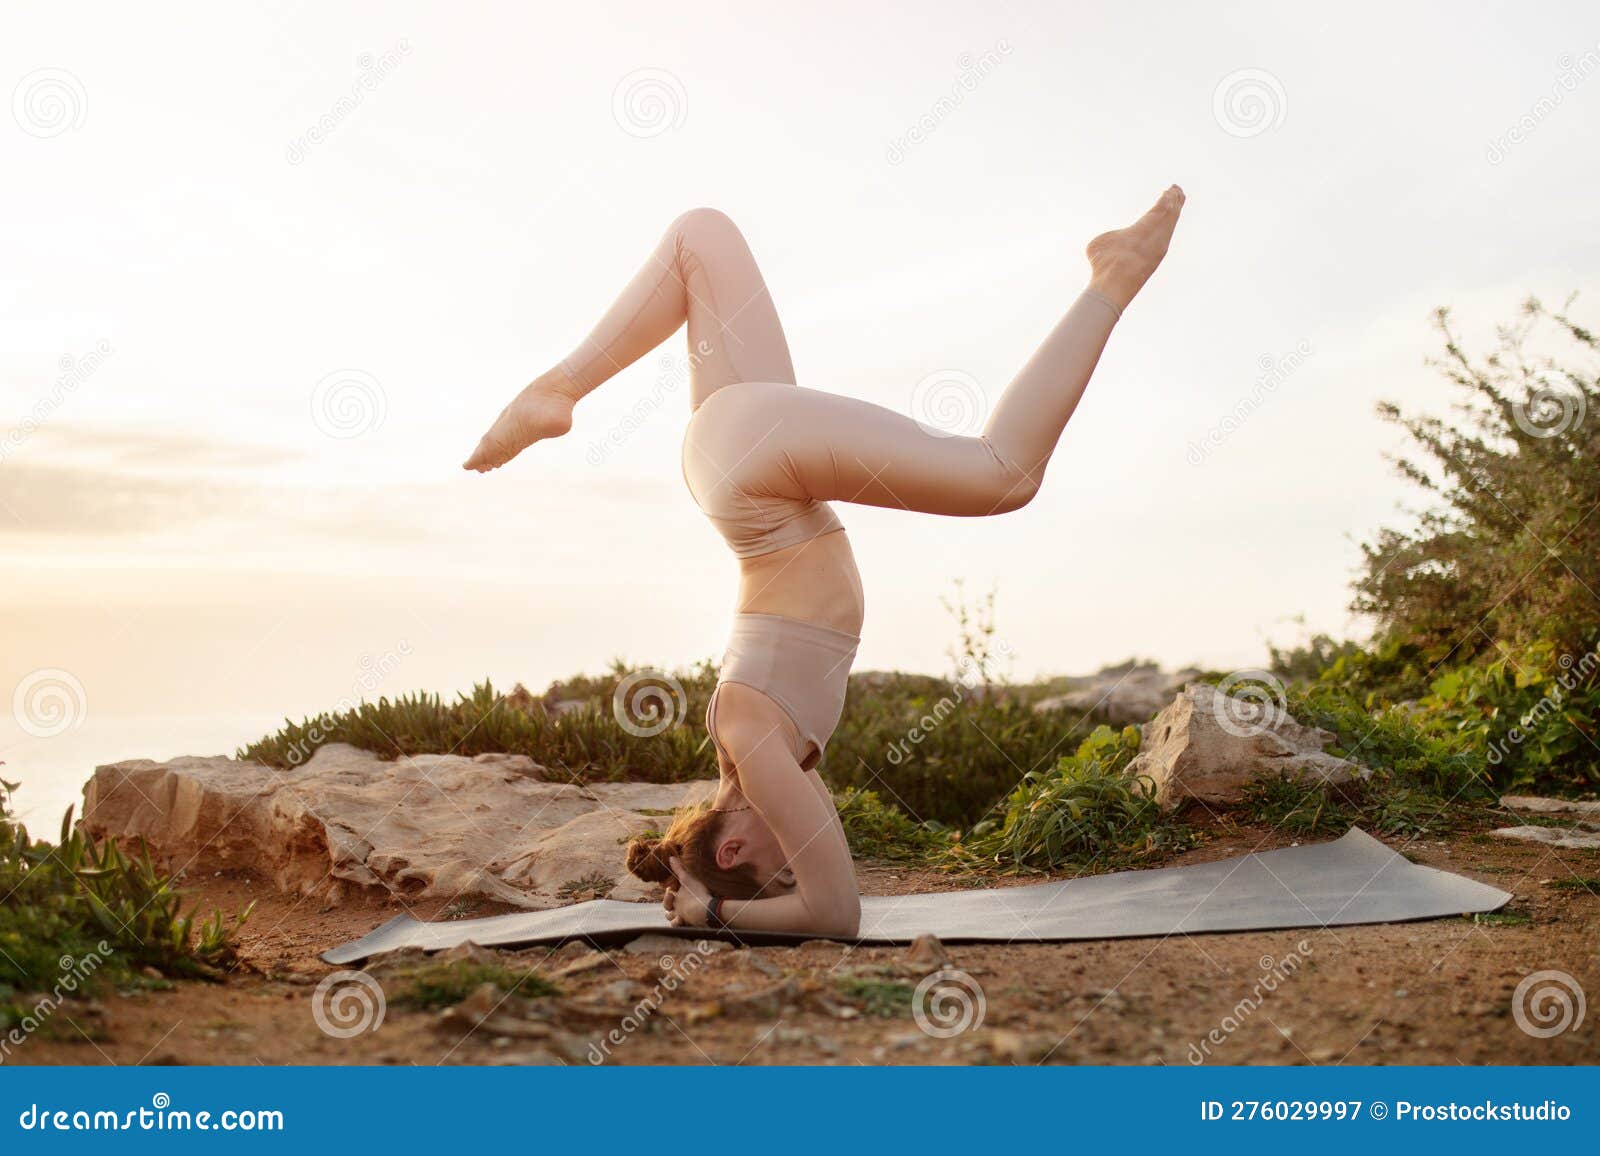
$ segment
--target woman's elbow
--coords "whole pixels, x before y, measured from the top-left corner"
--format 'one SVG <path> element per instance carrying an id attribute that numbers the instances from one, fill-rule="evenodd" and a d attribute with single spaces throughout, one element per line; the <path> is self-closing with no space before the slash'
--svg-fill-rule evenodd
<path id="1" fill-rule="evenodd" d="M 861 919 L 861 908 L 859 896 L 852 895 L 848 901 L 840 901 L 829 905 L 829 909 L 821 913 L 816 931 L 827 938 L 843 940 L 854 940 L 859 934 Z"/>

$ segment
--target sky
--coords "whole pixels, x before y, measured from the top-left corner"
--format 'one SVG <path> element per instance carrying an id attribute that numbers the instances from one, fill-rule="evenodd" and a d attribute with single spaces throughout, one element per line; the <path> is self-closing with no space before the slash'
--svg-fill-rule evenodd
<path id="1" fill-rule="evenodd" d="M 1260 664 L 1268 643 L 1368 630 L 1347 609 L 1361 542 L 1415 504 L 1386 458 L 1403 443 L 1373 412 L 1380 398 L 1443 413 L 1451 394 L 1425 360 L 1439 348 L 1430 313 L 1448 304 L 1469 346 L 1485 349 L 1528 294 L 1560 302 L 1596 269 L 1600 26 L 1593 5 L 986 3 L 903 4 L 175 4 L 158 24 L 125 5 L 8 4 L 0 44 L 0 166 L 0 703 L 0 776 L 23 780 L 23 812 L 60 811 L 97 761 L 230 751 L 275 724 L 363 696 L 547 681 L 611 662 L 672 667 L 720 655 L 736 585 L 735 563 L 682 486 L 677 454 L 688 411 L 681 336 L 584 401 L 573 433 L 484 478 L 457 467 L 508 396 L 571 350 L 681 210 L 707 204 L 729 212 L 748 237 L 783 316 L 801 384 L 911 411 L 921 382 L 954 382 L 974 424 L 1084 284 L 1083 242 L 1134 217 L 1175 180 L 1190 196 L 1169 260 L 1121 323 L 1033 505 L 1001 519 L 961 520 L 844 509 L 869 603 L 858 667 L 947 671 L 952 585 L 996 594 L 995 624 L 1017 677 L 1088 670 L 1132 656 L 1228 669 Z M 65 712 L 45 725 L 21 702 L 42 694 Z"/>

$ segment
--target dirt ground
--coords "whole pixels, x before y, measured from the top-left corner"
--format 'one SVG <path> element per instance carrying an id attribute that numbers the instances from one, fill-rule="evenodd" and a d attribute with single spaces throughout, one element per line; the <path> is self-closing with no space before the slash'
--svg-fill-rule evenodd
<path id="1" fill-rule="evenodd" d="M 797 1064 L 1063 1063 L 1068 1064 L 1564 1064 L 1600 1062 L 1600 1009 L 1589 1008 L 1581 1025 L 1544 1039 L 1527 1033 L 1513 1014 L 1513 992 L 1534 971 L 1564 971 L 1593 999 L 1600 996 L 1600 854 L 1466 836 L 1386 841 L 1416 861 L 1488 882 L 1516 896 L 1501 915 L 1406 924 L 1077 943 L 947 946 L 950 965 L 972 977 L 972 993 L 948 988 L 943 1004 L 957 1022 L 925 1032 L 912 1012 L 910 992 L 939 961 L 909 948 L 849 948 L 835 943 L 698 951 L 690 939 L 596 950 L 585 944 L 473 956 L 550 976 L 562 993 L 531 999 L 480 988 L 453 1010 L 411 1010 L 389 1002 L 380 1024 L 349 1039 L 329 1036 L 313 1015 L 316 984 L 333 970 L 317 960 L 318 951 L 363 934 L 402 908 L 376 898 L 327 909 L 275 893 L 263 881 L 239 874 L 186 880 L 209 903 L 233 912 L 254 898 L 259 905 L 240 935 L 242 963 L 223 983 L 196 982 L 64 1004 L 8 1061 L 41 1064 L 494 1064 L 498 1063 Z M 1287 844 L 1284 838 L 1224 819 L 1206 826 L 1199 846 L 1174 862 L 1199 862 Z M 862 890 L 881 895 L 974 885 L 973 880 L 865 863 Z M 440 916 L 436 905 L 409 908 L 420 919 Z M 1274 972 L 1282 978 L 1263 996 L 1257 983 Z M 945 1035 L 971 1007 L 966 1030 Z"/>

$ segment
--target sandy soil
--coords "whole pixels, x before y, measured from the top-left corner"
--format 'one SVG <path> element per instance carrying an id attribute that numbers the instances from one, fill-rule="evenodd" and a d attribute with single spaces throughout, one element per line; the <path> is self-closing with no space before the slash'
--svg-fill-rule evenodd
<path id="1" fill-rule="evenodd" d="M 1512 1011 L 1514 989 L 1531 972 L 1555 969 L 1569 974 L 1594 999 L 1600 998 L 1600 855 L 1465 836 L 1389 843 L 1417 861 L 1488 882 L 1516 895 L 1504 916 L 1395 925 L 1062 944 L 949 945 L 947 956 L 982 988 L 983 1020 L 946 1039 L 926 1033 L 910 1013 L 908 992 L 936 963 L 908 948 L 851 948 L 826 942 L 791 948 L 721 949 L 691 958 L 692 940 L 596 952 L 583 944 L 497 955 L 499 961 L 554 977 L 563 994 L 531 1000 L 482 989 L 452 1011 L 388 1008 L 379 1027 L 346 1040 L 325 1034 L 312 1014 L 315 986 L 329 971 L 316 952 L 364 933 L 400 908 L 374 898 L 330 909 L 276 894 L 262 881 L 238 874 L 187 880 L 207 902 L 232 911 L 255 899 L 259 907 L 241 935 L 242 966 L 223 983 L 183 982 L 173 987 L 66 1004 L 10 1058 L 13 1063 L 463 1064 L 520 1063 L 879 1063 L 1357 1064 L 1460 1063 L 1572 1064 L 1600 1062 L 1600 1009 L 1592 1008 L 1580 1028 L 1539 1039 L 1520 1029 Z M 1285 844 L 1266 830 L 1220 820 L 1205 828 L 1202 844 L 1177 862 L 1197 862 Z M 884 894 L 972 885 L 940 875 L 868 863 L 862 872 L 865 892 Z M 1295 955 L 1303 962 L 1257 1005 L 1238 1010 L 1260 980 Z M 660 1004 L 639 1018 L 627 1014 L 643 1000 Z M 437 918 L 438 909 L 411 907 L 418 918 Z"/>

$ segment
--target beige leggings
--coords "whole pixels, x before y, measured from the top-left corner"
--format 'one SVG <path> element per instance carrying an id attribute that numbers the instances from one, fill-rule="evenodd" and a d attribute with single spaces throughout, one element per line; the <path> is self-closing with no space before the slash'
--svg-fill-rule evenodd
<path id="1" fill-rule="evenodd" d="M 684 476 L 697 501 L 741 558 L 771 553 L 839 527 L 826 502 L 841 501 L 956 516 L 981 516 L 1016 510 L 1034 497 L 1053 451 L 1086 386 L 1120 311 L 1094 290 L 1085 290 L 996 402 L 982 436 L 955 436 L 868 402 L 798 387 L 783 329 L 753 256 L 733 221 L 715 210 L 694 209 L 675 220 L 658 247 L 586 340 L 562 364 L 567 374 L 586 393 L 660 344 L 688 321 L 693 416 L 684 442 Z"/>

